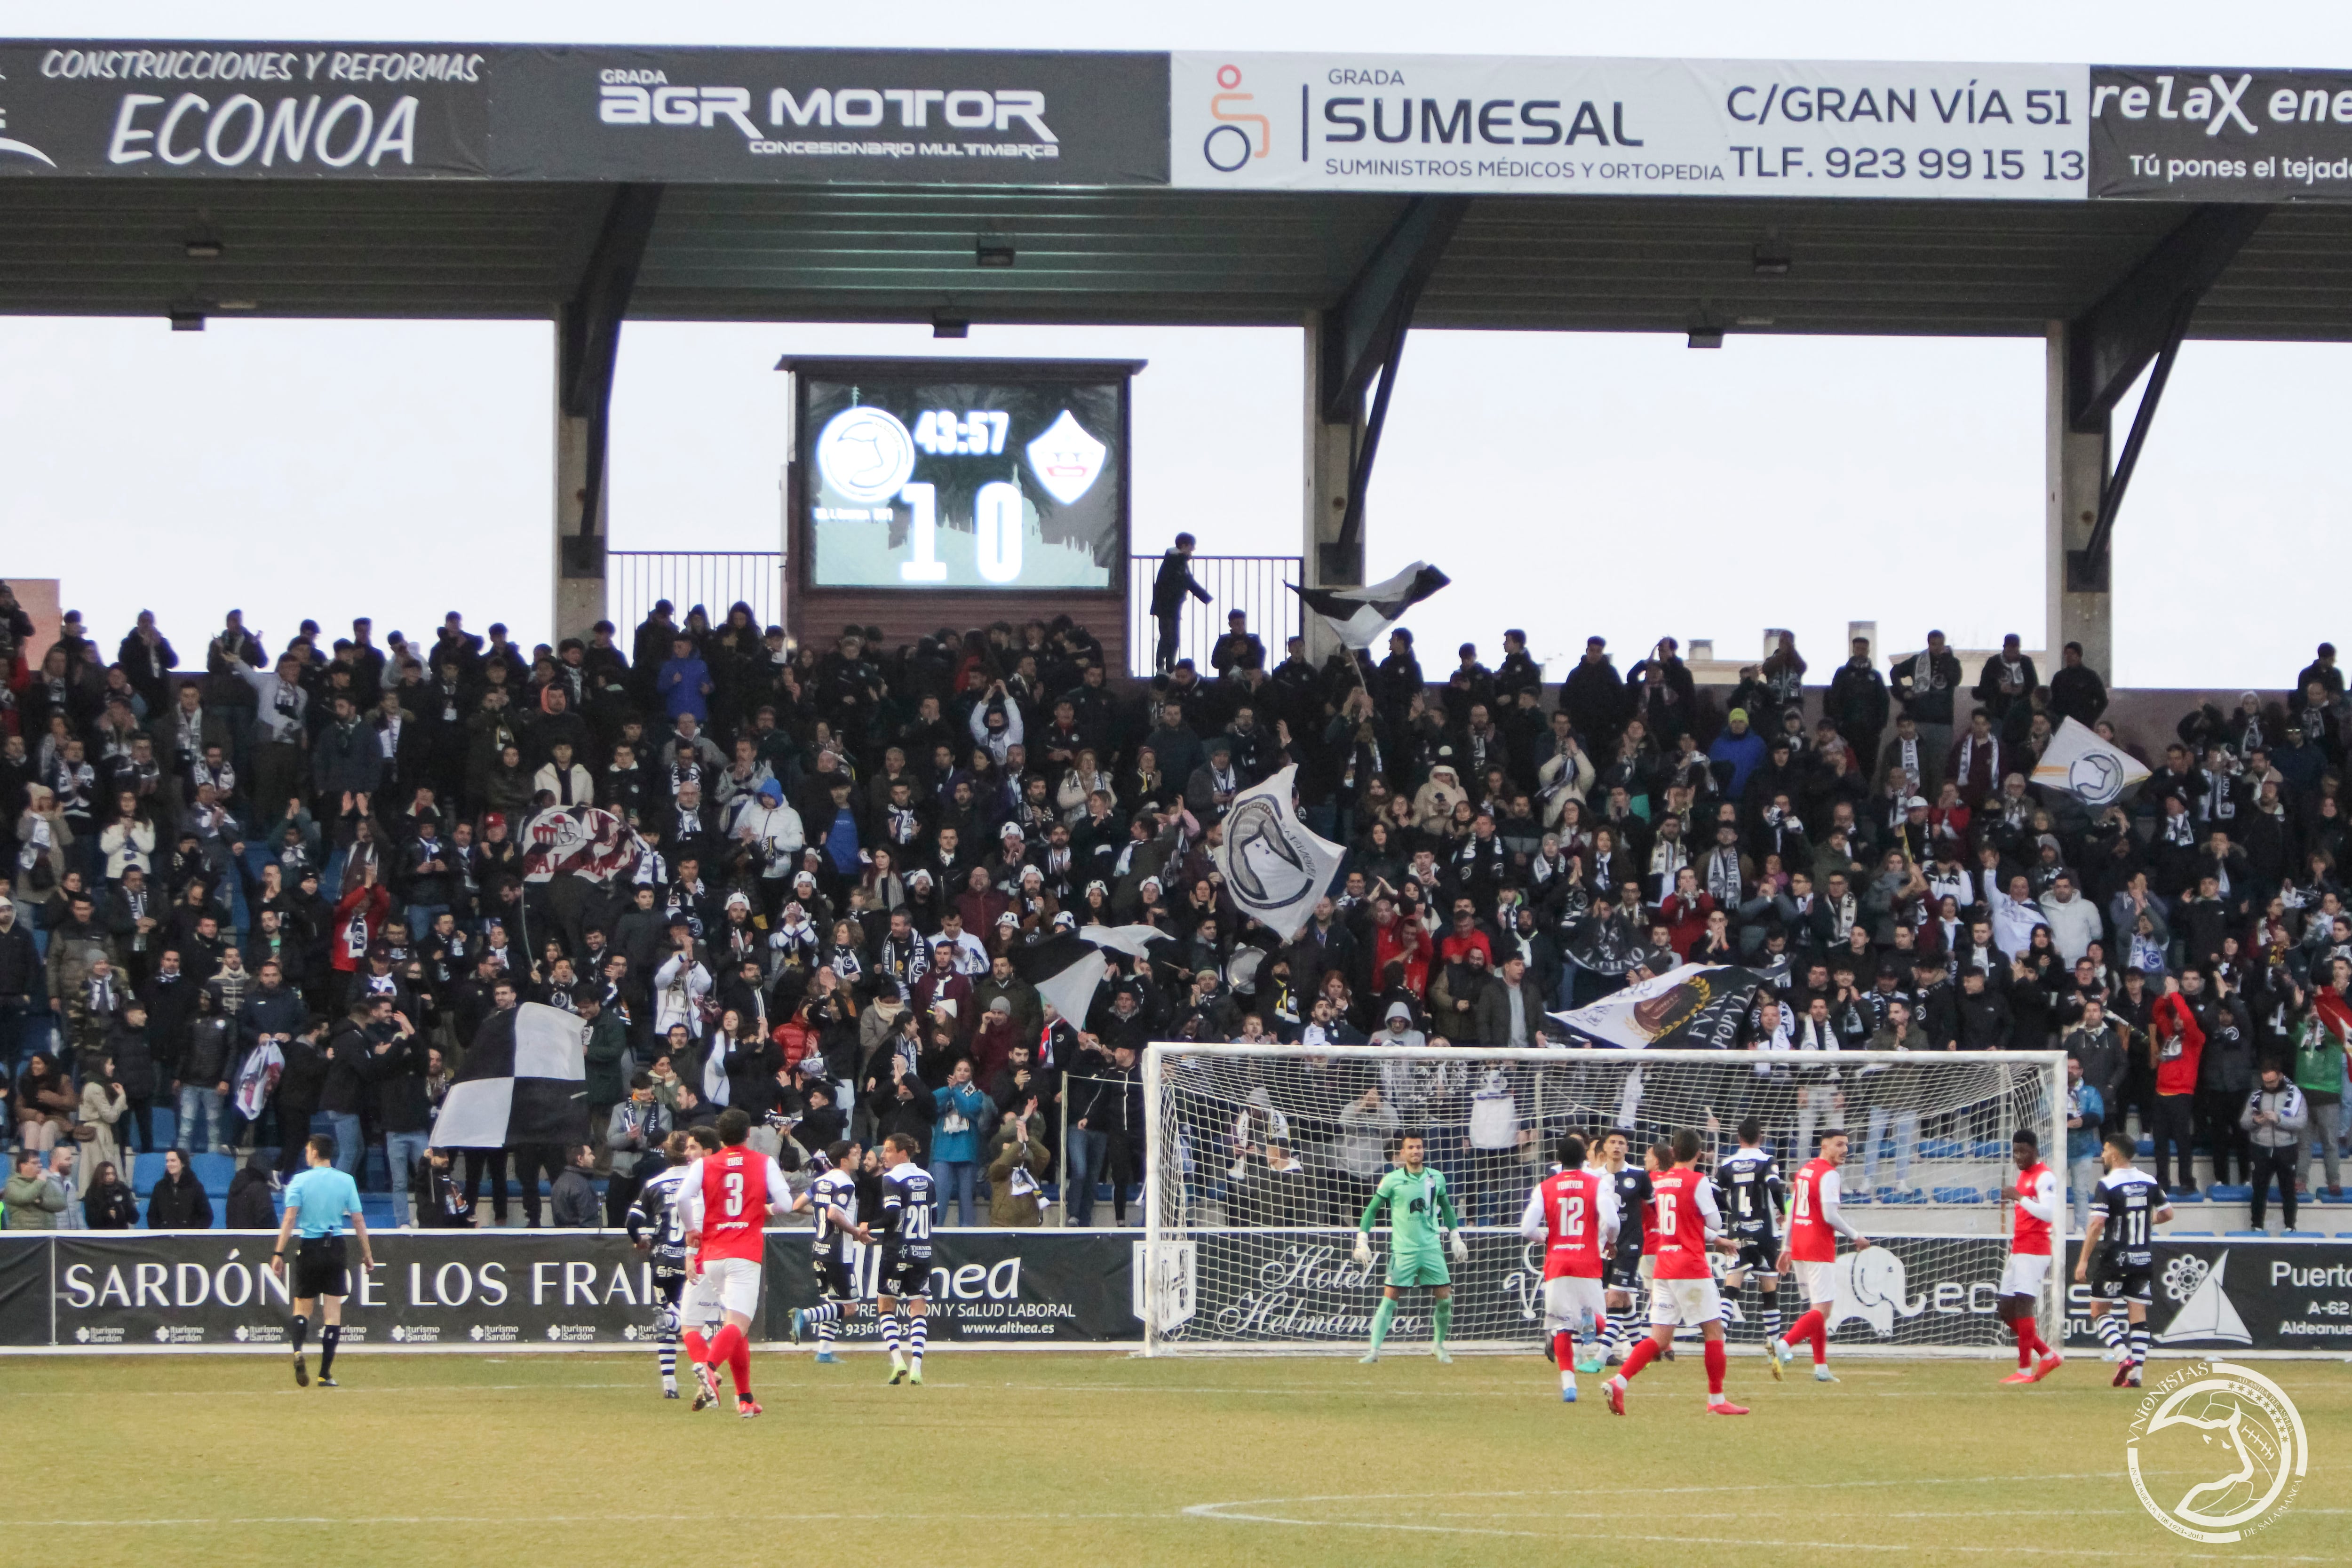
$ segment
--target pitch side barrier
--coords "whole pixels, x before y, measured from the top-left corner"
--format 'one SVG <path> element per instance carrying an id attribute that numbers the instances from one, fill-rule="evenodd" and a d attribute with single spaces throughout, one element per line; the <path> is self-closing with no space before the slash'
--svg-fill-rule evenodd
<path id="1" fill-rule="evenodd" d="M 607 1352 L 649 1349 L 648 1266 L 623 1238 L 605 1231 L 383 1232 L 373 1237 L 378 1266 L 344 1309 L 344 1349 L 369 1352 Z M 283 1287 L 267 1269 L 275 1232 L 0 1234 L 0 1354 L 284 1352 L 289 1310 Z M 1138 1283 L 1149 1277 L 1136 1230 L 1047 1228 L 937 1231 L 931 1337 L 956 1349 L 1141 1349 L 1145 1332 Z M 2352 1239 L 2160 1238 L 2156 1261 L 2156 1353 L 2311 1357 L 2352 1352 Z M 1966 1354 L 1996 1355 L 1989 1295 L 1999 1275 L 1998 1245 L 1979 1237 L 1982 1279 L 1869 1279 L 1839 1306 L 1838 1352 L 1904 1354 L 1904 1331 L 1927 1318 Z M 1361 1282 L 1338 1279 L 1353 1238 L 1349 1227 L 1233 1228 L 1225 1243 L 1261 1258 L 1264 1293 L 1310 1303 L 1327 1289 L 1345 1293 L 1324 1315 L 1349 1319 Z M 1472 1261 L 1457 1273 L 1459 1299 L 1483 1298 L 1497 1319 L 1533 1310 L 1536 1262 L 1513 1229 L 1485 1226 L 1467 1232 Z M 804 1231 L 771 1235 L 762 1333 L 771 1346 L 784 1341 L 790 1310 L 817 1300 Z M 2070 1243 L 2065 1345 L 2092 1352 L 2085 1290 L 2071 1285 Z M 875 1339 L 872 1316 L 859 1312 L 843 1329 L 851 1347 Z M 1901 1262 L 1911 1244 L 1899 1237 L 1878 1250 Z"/>

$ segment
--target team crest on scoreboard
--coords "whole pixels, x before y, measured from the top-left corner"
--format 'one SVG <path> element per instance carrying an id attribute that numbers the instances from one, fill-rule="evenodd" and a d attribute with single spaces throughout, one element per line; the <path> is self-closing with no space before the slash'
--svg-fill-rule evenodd
<path id="1" fill-rule="evenodd" d="M 1031 468 L 1045 490 L 1063 505 L 1073 505 L 1087 494 L 1102 472 L 1109 448 L 1082 427 L 1066 407 L 1047 429 L 1028 444 L 1026 450 Z"/>

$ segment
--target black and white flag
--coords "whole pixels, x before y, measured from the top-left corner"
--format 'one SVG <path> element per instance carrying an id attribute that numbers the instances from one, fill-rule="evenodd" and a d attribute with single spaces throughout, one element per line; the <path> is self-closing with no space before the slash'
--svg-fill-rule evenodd
<path id="1" fill-rule="evenodd" d="M 1307 922 L 1317 903 L 1329 887 L 1344 858 L 1344 851 L 1316 835 L 1298 819 L 1293 805 L 1295 764 L 1236 795 L 1222 824 L 1222 840 L 1213 852 L 1213 861 L 1235 906 L 1287 942 Z"/>
<path id="2" fill-rule="evenodd" d="M 1150 925 L 1093 926 L 1062 932 L 1037 943 L 1013 946 L 1007 953 L 1016 972 L 1074 1026 L 1084 1027 L 1094 1000 L 1109 970 L 1106 949 L 1150 960 L 1154 944 L 1173 946 L 1174 938 Z"/>
<path id="3" fill-rule="evenodd" d="M 1552 1026 L 1546 1034 L 1590 1046 L 1666 1049 L 1729 1048 L 1764 977 L 1756 971 L 1739 966 L 1685 964 L 1654 977 L 1621 989 L 1582 1008 L 1548 1015 Z"/>
<path id="4" fill-rule="evenodd" d="M 1449 584 L 1447 574 L 1425 563 L 1417 561 L 1404 570 L 1380 583 L 1361 587 L 1310 588 L 1292 584 L 1306 608 L 1322 616 L 1349 649 L 1371 648 L 1414 605 Z"/>
<path id="5" fill-rule="evenodd" d="M 588 1026 L 573 1013 L 529 1002 L 511 1011 L 495 1012 L 483 1021 L 436 1117 L 430 1140 L 434 1147 L 499 1149 L 530 1143 L 576 1144 L 586 1141 L 588 1118 L 584 1078 L 584 1045 Z"/>

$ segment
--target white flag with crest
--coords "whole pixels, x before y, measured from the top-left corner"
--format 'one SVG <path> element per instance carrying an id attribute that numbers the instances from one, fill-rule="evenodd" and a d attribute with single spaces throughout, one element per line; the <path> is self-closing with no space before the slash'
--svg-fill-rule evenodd
<path id="1" fill-rule="evenodd" d="M 2073 718 L 2064 718 L 2032 774 L 2034 783 L 2068 791 L 2095 808 L 2114 804 L 2126 789 L 2151 776 L 2148 768 Z"/>

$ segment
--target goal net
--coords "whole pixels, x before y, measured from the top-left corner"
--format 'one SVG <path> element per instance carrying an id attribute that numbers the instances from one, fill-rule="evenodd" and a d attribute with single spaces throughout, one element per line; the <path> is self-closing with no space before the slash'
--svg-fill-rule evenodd
<path id="1" fill-rule="evenodd" d="M 1830 1330 L 1843 1354 L 1860 1348 L 1908 1354 L 1981 1354 L 2010 1342 L 1995 1310 L 2012 1214 L 2000 1191 L 2013 1176 L 2012 1134 L 2032 1129 L 2062 1185 L 2053 1267 L 2042 1291 L 2042 1330 L 2054 1343 L 2064 1304 L 2064 1090 L 2063 1058 L 2054 1053 L 1759 1055 L 1751 1052 L 1257 1047 L 1157 1044 L 1147 1050 L 1146 1237 L 1139 1293 L 1148 1353 L 1359 1350 L 1382 1291 L 1387 1251 L 1385 1216 L 1376 1226 L 1370 1269 L 1352 1259 L 1354 1231 L 1403 1132 L 1420 1132 L 1462 1218 L 1469 1259 L 1454 1263 L 1453 1347 L 1537 1351 L 1541 1342 L 1541 1244 L 1523 1241 L 1517 1227 L 1531 1187 L 1553 1169 L 1552 1151 L 1562 1134 L 1631 1133 L 1630 1164 L 1681 1128 L 1701 1133 L 1703 1170 L 1736 1146 L 1738 1124 L 1754 1116 L 1786 1184 L 1833 1127 L 1851 1140 L 1842 1176 L 1848 1221 L 1875 1245 L 1861 1253 L 1841 1244 Z M 1406 1290 L 1389 1344 L 1399 1352 L 1427 1347 L 1431 1299 Z M 1761 1344 L 1763 1296 L 1752 1278 L 1732 1300 L 1731 1342 Z M 1785 1321 L 1805 1309 L 1792 1277 L 1780 1289 Z M 1647 1289 L 1634 1289 L 1632 1319 L 1647 1325 Z"/>

